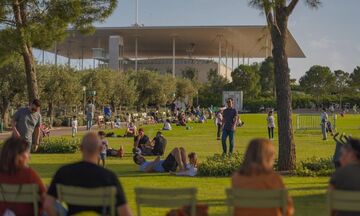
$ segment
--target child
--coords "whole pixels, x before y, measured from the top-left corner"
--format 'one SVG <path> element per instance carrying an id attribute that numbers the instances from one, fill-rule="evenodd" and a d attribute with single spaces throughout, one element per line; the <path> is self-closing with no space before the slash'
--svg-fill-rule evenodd
<path id="1" fill-rule="evenodd" d="M 100 159 L 102 162 L 102 166 L 105 167 L 105 163 L 107 152 L 108 148 L 109 150 L 108 142 L 105 138 L 105 134 L 106 135 L 104 131 L 99 131 L 98 134 L 101 140 L 101 150 L 98 162 L 98 166 L 100 163 Z"/>
<path id="2" fill-rule="evenodd" d="M 182 171 L 180 170 L 179 172 L 175 173 L 175 175 L 180 176 L 192 176 L 192 177 L 197 175 L 197 167 L 198 163 L 197 158 L 197 154 L 195 152 L 191 152 L 188 156 L 189 162 L 190 163 L 186 164 L 186 169 Z"/>
<path id="3" fill-rule="evenodd" d="M 270 140 L 273 140 L 274 136 L 275 120 L 274 116 L 273 115 L 273 111 L 269 111 L 268 114 L 267 121 L 268 131 L 268 135 Z"/>
<path id="4" fill-rule="evenodd" d="M 78 121 L 76 116 L 73 116 L 71 124 L 72 126 L 72 137 L 75 137 L 77 133 L 78 125 Z"/>
<path id="5" fill-rule="evenodd" d="M 166 121 L 164 123 L 162 130 L 172 130 L 171 124 L 169 119 L 166 119 Z"/>

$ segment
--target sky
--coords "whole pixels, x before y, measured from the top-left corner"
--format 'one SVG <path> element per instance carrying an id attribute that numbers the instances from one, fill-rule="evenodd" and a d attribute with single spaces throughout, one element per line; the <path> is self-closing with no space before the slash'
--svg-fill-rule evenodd
<path id="1" fill-rule="evenodd" d="M 305 0 L 301 0 L 289 20 L 289 29 L 305 54 L 307 58 L 293 59 L 289 59 L 289 63 L 292 78 L 300 78 L 314 64 L 329 66 L 332 71 L 340 69 L 348 72 L 352 72 L 356 65 L 360 65 L 360 20 L 358 10 L 360 7 L 360 0 L 322 0 L 322 5 L 318 10 L 310 9 L 304 4 Z M 265 25 L 265 18 L 258 10 L 248 6 L 248 0 L 139 0 L 139 23 L 149 26 L 172 26 L 205 25 Z M 96 24 L 96 26 L 118 27 L 129 26 L 135 24 L 135 0 L 118 0 L 118 6 L 114 12 L 104 23 Z"/>
<path id="2" fill-rule="evenodd" d="M 289 59 L 289 66 L 291 70 L 291 77 L 298 79 L 313 65 L 321 65 L 330 67 L 332 71 L 340 69 L 351 73 L 356 66 L 360 66 L 360 21 L 358 13 L 360 6 L 360 0 L 322 0 L 322 5 L 318 10 L 310 9 L 304 4 L 305 0 L 300 0 L 289 20 L 288 28 L 305 54 L 307 58 L 297 58 Z M 148 26 L 195 26 L 199 25 L 203 26 L 210 25 L 265 25 L 265 18 L 258 10 L 248 6 L 248 0 L 139 0 L 139 23 Z M 95 26 L 102 27 L 124 27 L 133 25 L 135 22 L 135 0 L 119 0 L 117 8 L 111 16 L 103 23 L 96 23 Z M 92 66 L 92 61 L 88 61 L 88 67 Z M 259 59 L 254 59 L 249 62 L 259 61 Z M 37 52 L 38 59 L 42 55 Z"/>

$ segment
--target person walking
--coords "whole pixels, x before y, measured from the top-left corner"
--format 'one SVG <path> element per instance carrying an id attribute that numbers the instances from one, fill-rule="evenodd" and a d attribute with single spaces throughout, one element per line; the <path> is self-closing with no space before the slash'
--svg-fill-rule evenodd
<path id="1" fill-rule="evenodd" d="M 321 129 L 323 137 L 323 140 L 327 140 L 327 129 L 328 115 L 325 108 L 323 108 L 320 118 L 321 120 Z"/>
<path id="2" fill-rule="evenodd" d="M 217 140 L 220 140 L 221 134 L 222 122 L 223 118 L 222 111 L 221 109 L 217 112 L 215 120 L 215 123 L 217 127 Z"/>
<path id="3" fill-rule="evenodd" d="M 92 124 L 93 126 L 93 121 L 95 110 L 95 106 L 89 99 L 88 104 L 86 110 L 87 127 L 87 130 L 91 130 Z"/>
<path id="4" fill-rule="evenodd" d="M 273 112 L 272 110 L 268 112 L 267 122 L 268 130 L 268 135 L 270 140 L 273 140 L 274 136 L 275 120 L 274 115 L 273 117 Z"/>
<path id="5" fill-rule="evenodd" d="M 14 114 L 12 122 L 12 126 L 13 136 L 16 137 L 20 137 L 24 139 L 29 145 L 29 149 L 33 149 L 31 148 L 34 147 L 33 150 L 36 151 L 38 147 L 40 138 L 40 131 L 41 119 L 40 108 L 41 104 L 39 100 L 35 99 L 30 105 L 29 107 L 21 108 Z M 34 146 L 31 145 L 34 144 Z"/>
<path id="6" fill-rule="evenodd" d="M 233 103 L 234 103 L 232 98 L 228 98 L 227 101 L 227 108 L 223 111 L 222 128 L 222 141 L 223 155 L 227 155 L 227 149 L 226 140 L 228 136 L 229 138 L 229 153 L 231 154 L 233 153 L 234 143 L 234 133 L 235 131 L 238 118 L 236 109 L 233 108 Z"/>

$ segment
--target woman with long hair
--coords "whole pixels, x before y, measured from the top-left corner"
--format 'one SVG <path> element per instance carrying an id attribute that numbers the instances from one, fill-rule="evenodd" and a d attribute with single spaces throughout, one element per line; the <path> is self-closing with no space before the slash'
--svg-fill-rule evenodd
<path id="1" fill-rule="evenodd" d="M 251 140 L 246 151 L 245 156 L 243 163 L 238 171 L 233 175 L 232 180 L 232 188 L 250 189 L 263 190 L 280 189 L 285 188 L 284 184 L 281 177 L 275 172 L 274 172 L 273 168 L 275 157 L 275 150 L 273 145 L 271 141 L 267 139 L 255 139 Z M 276 216 L 281 216 L 281 209 L 277 208 L 235 208 L 235 216 L 247 215 Z M 291 199 L 289 196 L 288 200 L 287 215 L 293 215 L 294 211 L 293 204 Z"/>
<path id="2" fill-rule="evenodd" d="M 37 173 L 32 169 L 28 167 L 28 163 L 30 154 L 30 147 L 28 143 L 24 140 L 20 138 L 11 137 L 5 141 L 2 147 L 0 155 L 0 184 L 37 184 L 39 187 L 39 194 L 42 201 L 46 191 L 45 187 Z M 33 215 L 34 209 L 32 204 L 17 203 L 4 202 L 0 202 L 0 215 L 3 215 L 6 211 L 8 215 L 11 212 L 18 216 L 29 216 Z M 40 207 L 40 215 L 42 210 Z M 1 193 L 2 188 L 0 188 Z"/>

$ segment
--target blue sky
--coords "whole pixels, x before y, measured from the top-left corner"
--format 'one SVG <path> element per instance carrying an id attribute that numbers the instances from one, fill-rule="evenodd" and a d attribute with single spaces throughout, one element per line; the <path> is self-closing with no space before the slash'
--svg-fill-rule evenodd
<path id="1" fill-rule="evenodd" d="M 358 10 L 360 7 L 360 0 L 324 0 L 321 8 L 317 10 L 310 9 L 304 4 L 304 0 L 300 1 L 289 21 L 289 29 L 308 58 L 302 59 L 290 59 L 289 63 L 291 70 L 291 76 L 295 78 L 300 78 L 313 64 L 327 65 L 333 70 L 341 69 L 351 73 L 356 65 L 360 65 L 360 24 Z M 265 24 L 265 19 L 258 10 L 248 7 L 248 0 L 139 0 L 139 22 L 147 26 L 190 25 L 257 25 Z M 135 23 L 135 0 L 119 0 L 117 10 L 104 22 L 96 26 L 129 26 Z"/>

